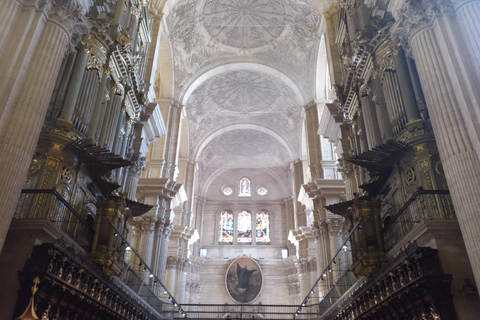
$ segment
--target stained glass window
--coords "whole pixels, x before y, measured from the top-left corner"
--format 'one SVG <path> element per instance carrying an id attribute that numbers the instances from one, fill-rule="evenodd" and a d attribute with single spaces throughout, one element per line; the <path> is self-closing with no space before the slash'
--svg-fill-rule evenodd
<path id="1" fill-rule="evenodd" d="M 246 211 L 241 211 L 238 216 L 237 235 L 237 242 L 240 243 L 252 242 L 252 218 L 251 213 L 250 213 Z"/>
<path id="2" fill-rule="evenodd" d="M 229 211 L 225 211 L 221 213 L 220 227 L 220 231 L 219 242 L 231 243 L 233 240 L 234 222 L 233 213 Z"/>
<path id="3" fill-rule="evenodd" d="M 250 180 L 247 178 L 245 177 L 240 180 L 239 188 L 240 186 L 239 196 L 242 197 L 250 197 L 251 195 Z"/>
<path id="4" fill-rule="evenodd" d="M 261 211 L 257 213 L 256 218 L 256 242 L 270 242 L 269 229 L 269 215 L 267 212 Z"/>

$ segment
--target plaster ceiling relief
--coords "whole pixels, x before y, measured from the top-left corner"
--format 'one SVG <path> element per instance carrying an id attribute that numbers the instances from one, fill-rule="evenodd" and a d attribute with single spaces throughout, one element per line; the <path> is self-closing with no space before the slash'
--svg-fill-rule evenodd
<path id="1" fill-rule="evenodd" d="M 202 25 L 210 37 L 217 40 L 222 44 L 233 49 L 253 49 L 265 46 L 278 38 L 285 29 L 287 18 L 285 5 L 282 0 L 265 0 L 261 1 L 257 0 L 207 0 L 203 6 L 202 11 L 203 20 Z"/>
<path id="2" fill-rule="evenodd" d="M 218 168 L 222 167 L 237 168 L 258 168 L 284 166 L 289 164 L 292 160 L 288 152 L 285 148 L 279 141 L 265 133 L 254 130 L 235 130 L 224 133 L 212 140 L 202 151 L 199 157 L 198 162 L 210 167 Z"/>
<path id="3" fill-rule="evenodd" d="M 269 109 L 271 105 L 275 102 L 281 93 L 279 91 L 274 81 L 267 76 L 258 73 L 245 71 L 233 72 L 228 73 L 223 76 L 216 77 L 209 87 L 211 98 L 216 104 L 234 112 L 264 112 Z"/>
<path id="4" fill-rule="evenodd" d="M 213 67 L 234 62 L 252 62 L 266 65 L 280 71 L 291 78 L 298 85 L 307 102 L 313 98 L 314 91 L 316 55 L 320 38 L 319 30 L 321 17 L 307 0 L 179 0 L 172 9 L 166 19 L 170 33 L 174 63 L 175 91 L 180 97 L 188 88 L 188 84 Z"/>
<path id="5" fill-rule="evenodd" d="M 302 103 L 291 88 L 276 77 L 253 71 L 240 70 L 229 72 L 215 76 L 206 81 L 193 92 L 185 105 L 189 120 L 190 136 L 190 146 L 192 154 L 195 154 L 195 150 L 199 147 L 199 143 L 205 140 L 211 133 L 228 125 L 248 123 L 266 127 L 280 135 L 292 146 L 298 145 L 298 140 L 300 136 Z"/>

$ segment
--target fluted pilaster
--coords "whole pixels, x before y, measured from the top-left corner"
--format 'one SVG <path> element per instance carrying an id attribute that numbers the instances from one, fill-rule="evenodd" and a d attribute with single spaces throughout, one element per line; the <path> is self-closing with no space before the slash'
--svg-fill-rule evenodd
<path id="1" fill-rule="evenodd" d="M 180 135 L 182 115 L 183 106 L 173 101 L 172 102 L 169 108 L 168 119 L 167 134 L 165 146 L 164 157 L 165 161 L 164 165 L 162 169 L 162 177 L 167 178 L 174 180 L 176 179 L 175 174 L 176 165 L 179 139 Z"/>
<path id="2" fill-rule="evenodd" d="M 460 36 L 457 29 L 453 28 L 452 23 L 457 22 L 467 29 L 474 28 L 480 19 L 477 0 L 469 2 L 454 15 L 457 1 L 453 1 L 448 5 L 436 0 L 423 0 L 421 1 L 407 1 L 406 5 L 397 18 L 397 34 L 402 40 L 404 44 L 408 43 L 417 65 L 439 151 L 444 167 L 445 174 L 477 284 L 480 287 L 480 216 L 477 211 L 480 206 L 480 171 L 478 129 L 475 123 L 478 118 L 476 114 L 480 108 L 474 89 L 470 87 L 475 81 L 467 70 L 469 66 L 465 63 L 461 54 L 462 50 L 459 40 L 467 30 L 463 29 Z M 475 39 L 468 49 L 470 55 L 480 54 L 478 50 L 479 40 Z M 468 15 L 476 19 L 461 21 L 465 17 L 467 8 L 470 8 Z"/>
<path id="3" fill-rule="evenodd" d="M 304 107 L 305 111 L 306 129 L 306 141 L 307 147 L 308 159 L 311 175 L 312 180 L 317 179 L 323 179 L 324 175 L 323 170 L 321 163 L 322 159 L 323 159 L 322 154 L 320 137 L 318 133 L 319 125 L 318 109 L 316 101 L 312 101 Z"/>
<path id="4" fill-rule="evenodd" d="M 182 208 L 182 213 L 181 220 L 180 224 L 182 225 L 192 227 L 192 218 L 194 193 L 196 172 L 196 162 L 192 161 L 187 161 L 186 168 L 185 178 L 185 182 L 184 186 L 187 196 L 187 200 L 183 203 Z"/>
<path id="5" fill-rule="evenodd" d="M 133 160 L 133 164 L 128 167 L 127 171 L 127 175 L 124 188 L 124 192 L 127 193 L 127 198 L 131 200 L 135 200 L 138 182 L 141 172 L 145 170 L 146 166 L 145 157 L 137 158 Z"/>
<path id="6" fill-rule="evenodd" d="M 50 3 L 42 2 L 37 3 L 37 7 L 27 6 L 20 8 L 19 4 L 8 1 L 2 8 L 2 14 L 13 14 L 14 16 L 0 19 L 3 26 L 9 29 L 3 29 L 0 41 L 3 45 L 0 50 L 0 67 L 2 71 L 2 78 L 0 84 L 0 135 L 2 139 L 0 143 L 0 167 L 9 170 L 2 170 L 0 174 L 0 219 L 2 223 L 0 227 L 0 251 L 3 246 L 6 235 L 37 141 L 63 57 L 71 40 L 76 25 L 83 18 L 81 7 L 68 1 L 54 5 Z"/>
<path id="7" fill-rule="evenodd" d="M 166 225 L 163 230 L 161 244 L 159 253 L 157 250 L 157 253 L 159 256 L 157 260 L 158 262 L 158 276 L 162 282 L 164 281 L 165 277 L 167 261 L 168 249 L 169 240 L 171 233 L 173 230 L 173 226 L 171 225 Z M 168 287 L 170 288 L 168 289 L 172 288 L 174 287 Z"/>
<path id="8" fill-rule="evenodd" d="M 293 179 L 293 186 L 295 198 L 294 202 L 295 220 L 295 228 L 306 225 L 305 206 L 297 200 L 302 184 L 304 184 L 303 161 L 299 159 L 291 163 L 291 167 Z"/>

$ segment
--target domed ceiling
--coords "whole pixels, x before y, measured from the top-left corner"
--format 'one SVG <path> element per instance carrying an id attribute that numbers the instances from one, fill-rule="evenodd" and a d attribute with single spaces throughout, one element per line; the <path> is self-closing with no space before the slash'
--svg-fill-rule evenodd
<path id="1" fill-rule="evenodd" d="M 190 157 L 199 163 L 201 170 L 200 177 L 206 177 L 221 168 L 275 168 L 286 173 L 291 162 L 301 156 L 302 106 L 314 99 L 317 52 L 320 40 L 320 16 L 307 0 L 178 0 L 169 12 L 166 21 L 169 29 L 174 63 L 174 83 L 176 99 L 183 100 L 188 118 Z M 208 71 L 220 69 L 220 71 L 208 76 Z M 240 67 L 245 64 L 257 67 Z"/>
<path id="2" fill-rule="evenodd" d="M 315 69 L 319 39 L 320 16 L 307 0 L 178 0 L 168 15 L 167 22 L 170 33 L 174 63 L 175 88 L 177 92 L 186 91 L 189 84 L 207 70 L 213 67 L 234 62 L 253 62 L 269 66 L 282 72 L 297 84 L 307 100 L 313 100 Z"/>
<path id="3" fill-rule="evenodd" d="M 273 132 L 286 141 L 291 149 L 295 150 L 300 138 L 301 121 L 300 120 L 302 103 L 292 90 L 284 83 L 273 76 L 254 71 L 240 70 L 242 71 L 232 71 L 215 76 L 206 81 L 193 92 L 185 106 L 188 113 L 190 136 L 190 154 L 195 154 L 202 143 L 214 132 L 236 124 L 249 124 L 264 127 Z M 260 136 L 252 130 L 238 134 L 228 134 L 229 140 L 243 139 L 243 145 L 249 145 L 249 140 L 252 144 L 251 150 L 257 149 L 260 144 L 264 150 L 268 150 L 274 139 L 264 134 L 263 140 L 256 140 Z M 289 156 L 285 161 L 292 161 Z"/>

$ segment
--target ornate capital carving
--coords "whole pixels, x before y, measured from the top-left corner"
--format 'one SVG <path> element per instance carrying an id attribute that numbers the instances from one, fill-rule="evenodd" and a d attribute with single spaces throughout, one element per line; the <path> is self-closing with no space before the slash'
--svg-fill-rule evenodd
<path id="1" fill-rule="evenodd" d="M 164 226 L 162 237 L 165 239 L 169 239 L 169 238 L 171 234 L 174 229 L 174 226 L 170 224 L 168 224 Z"/>
<path id="2" fill-rule="evenodd" d="M 424 28 L 431 26 L 437 17 L 443 14 L 448 9 L 452 8 L 452 2 L 449 0 L 406 0 L 404 7 L 398 11 L 396 19 L 397 21 L 393 26 L 391 30 L 392 34 L 395 38 L 398 38 L 408 56 L 411 56 L 411 50 L 408 44 L 418 31 Z"/>
<path id="3" fill-rule="evenodd" d="M 169 256 L 167 259 L 166 268 L 168 269 L 172 269 L 176 268 L 177 264 L 177 258 L 172 256 Z"/>
<path id="4" fill-rule="evenodd" d="M 343 224 L 345 220 L 343 217 L 338 216 L 338 218 L 328 219 L 326 223 L 328 224 L 328 225 L 330 236 L 339 236 L 342 234 L 343 230 Z"/>
<path id="5" fill-rule="evenodd" d="M 147 217 L 143 219 L 143 220 L 141 223 L 142 232 L 145 233 L 151 234 L 152 233 L 155 231 L 155 226 L 156 226 L 155 222 L 156 222 L 154 218 Z"/>
<path id="6" fill-rule="evenodd" d="M 130 166 L 129 167 L 128 171 L 131 176 L 138 178 L 140 175 L 143 170 L 144 172 L 146 168 L 146 164 L 145 157 L 139 157 L 141 158 L 135 157 L 132 162 L 134 163 Z"/>
<path id="7" fill-rule="evenodd" d="M 83 35 L 89 32 L 91 26 L 84 15 L 88 8 L 84 8 L 76 2 L 71 0 L 36 0 L 35 5 L 38 10 L 42 10 L 48 20 L 53 22 L 62 28 L 70 39 L 70 41 L 67 47 L 68 51 L 73 51 L 76 44 L 79 42 Z"/>

